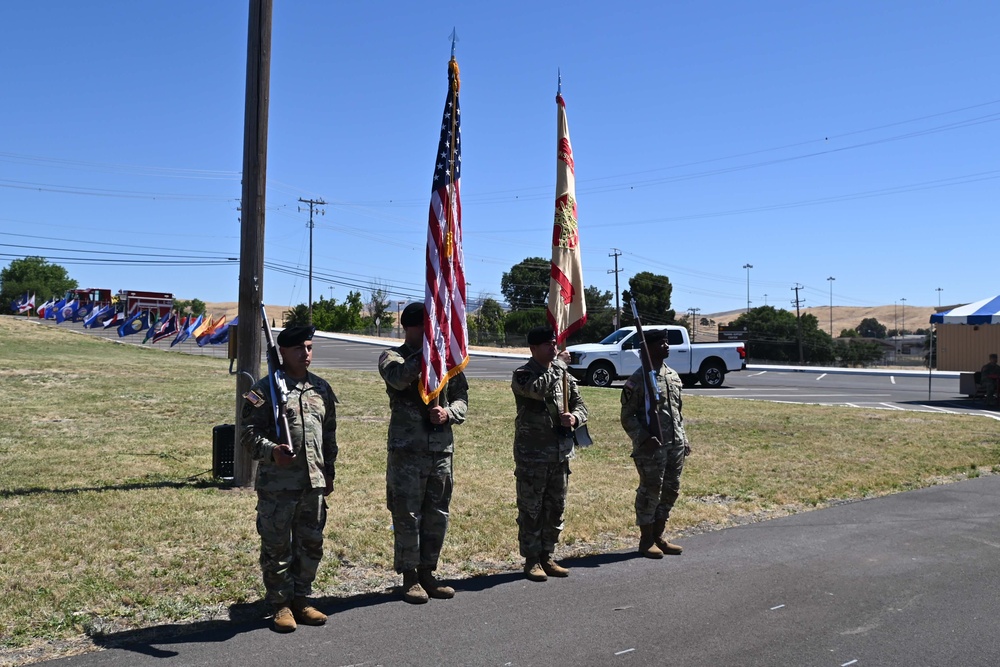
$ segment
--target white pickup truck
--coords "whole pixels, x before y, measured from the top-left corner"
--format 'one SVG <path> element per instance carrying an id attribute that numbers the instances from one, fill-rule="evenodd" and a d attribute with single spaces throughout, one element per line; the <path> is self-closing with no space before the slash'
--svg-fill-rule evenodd
<path id="1" fill-rule="evenodd" d="M 722 386 L 726 373 L 743 370 L 746 366 L 746 355 L 745 342 L 700 343 L 692 344 L 684 327 L 672 325 L 650 325 L 643 330 L 667 329 L 670 354 L 666 364 L 679 373 L 685 386 L 692 386 L 699 381 L 704 386 L 713 388 Z M 598 343 L 572 345 L 566 348 L 570 354 L 569 371 L 580 381 L 591 386 L 608 387 L 614 380 L 628 378 L 641 364 L 639 356 L 640 337 L 634 327 L 625 327 L 616 331 Z"/>

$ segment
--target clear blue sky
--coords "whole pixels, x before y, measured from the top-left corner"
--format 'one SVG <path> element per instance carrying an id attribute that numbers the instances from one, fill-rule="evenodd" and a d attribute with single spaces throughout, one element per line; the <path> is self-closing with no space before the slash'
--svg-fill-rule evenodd
<path id="1" fill-rule="evenodd" d="M 342 300 L 349 289 L 381 284 L 397 299 L 422 299 L 427 210 L 453 27 L 457 29 L 463 121 L 463 225 L 470 296 L 500 296 L 500 275 L 527 256 L 549 257 L 554 195 L 557 70 L 561 69 L 576 167 L 585 282 L 614 291 L 612 248 L 620 249 L 621 285 L 640 270 L 669 276 L 674 308 L 707 314 L 746 307 L 748 269 L 751 304 L 789 307 L 798 283 L 807 307 L 833 305 L 876 306 L 903 300 L 913 307 L 968 302 L 997 294 L 1000 194 L 1000 50 L 997 46 L 1000 4 L 987 0 L 954 3 L 853 0 L 834 2 L 512 2 L 500 3 L 335 2 L 274 0 L 265 259 L 264 301 L 282 305 L 306 302 L 309 231 L 298 198 L 329 201 L 314 230 L 314 294 Z M 238 265 L 217 263 L 238 253 L 248 1 L 229 0 L 164 2 L 43 0 L 4 3 L 1 22 L 0 267 L 14 258 L 37 253 L 65 266 L 82 287 L 160 290 L 206 301 L 235 301 L 238 293 Z"/>

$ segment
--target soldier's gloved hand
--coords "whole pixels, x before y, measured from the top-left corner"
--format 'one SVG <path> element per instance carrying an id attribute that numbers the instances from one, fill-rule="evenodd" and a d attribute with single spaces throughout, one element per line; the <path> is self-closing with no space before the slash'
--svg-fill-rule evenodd
<path id="1" fill-rule="evenodd" d="M 560 413 L 560 425 L 566 428 L 571 428 L 575 426 L 576 422 L 576 417 L 571 413 Z"/>
<path id="2" fill-rule="evenodd" d="M 691 454 L 692 449 L 690 443 L 685 443 L 684 448 L 684 455 L 687 456 Z"/>
<path id="3" fill-rule="evenodd" d="M 272 459 L 277 466 L 282 467 L 289 465 L 294 460 L 294 456 L 289 446 L 285 444 L 282 444 L 275 447 L 272 451 Z"/>
<path id="4" fill-rule="evenodd" d="M 324 471 L 325 487 L 324 492 L 324 496 L 329 496 L 333 492 L 334 488 L 334 478 L 328 473 Z"/>

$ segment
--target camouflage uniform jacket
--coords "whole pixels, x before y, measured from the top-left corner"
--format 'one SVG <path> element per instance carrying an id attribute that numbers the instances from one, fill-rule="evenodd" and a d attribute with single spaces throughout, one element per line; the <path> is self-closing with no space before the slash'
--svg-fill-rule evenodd
<path id="1" fill-rule="evenodd" d="M 666 364 L 662 364 L 656 375 L 660 397 L 658 408 L 663 435 L 662 446 L 672 447 L 686 445 L 688 441 L 684 428 L 682 412 L 681 379 L 677 372 L 670 368 Z M 626 381 L 621 394 L 621 424 L 633 443 L 633 457 L 641 447 L 653 435 L 647 427 L 645 401 L 645 383 L 641 366 Z"/>
<path id="2" fill-rule="evenodd" d="M 514 371 L 511 385 L 516 405 L 514 456 L 516 462 L 561 462 L 574 456 L 574 438 L 562 436 L 558 430 L 560 426 L 559 415 L 562 411 L 563 399 L 563 376 L 568 377 L 569 397 L 569 412 L 576 417 L 577 426 L 587 423 L 588 411 L 574 378 L 569 375 L 565 363 L 555 359 L 547 370 L 533 358 Z"/>
<path id="3" fill-rule="evenodd" d="M 277 444 L 269 384 L 266 376 L 253 386 L 252 391 L 264 400 L 256 409 L 250 401 L 245 400 L 242 411 L 243 427 L 241 443 L 253 460 L 258 461 L 256 488 L 269 491 L 298 490 L 325 487 L 324 471 L 335 477 L 335 463 L 338 453 L 336 434 L 336 397 L 329 383 L 310 372 L 304 380 L 294 381 L 286 376 L 289 390 L 287 415 L 296 458 L 288 465 L 281 468 L 274 463 L 272 453 Z"/>
<path id="4" fill-rule="evenodd" d="M 468 408 L 468 383 L 464 373 L 459 373 L 449 380 L 445 388 L 439 395 L 439 406 L 447 410 L 449 417 L 448 423 L 438 426 L 432 425 L 429 418 L 429 406 L 424 403 L 419 392 L 422 354 L 420 349 L 415 350 L 405 345 L 384 351 L 379 360 L 379 371 L 385 383 L 391 411 L 387 445 L 389 450 L 400 449 L 418 451 L 452 453 L 454 449 L 452 425 L 464 423 Z"/>

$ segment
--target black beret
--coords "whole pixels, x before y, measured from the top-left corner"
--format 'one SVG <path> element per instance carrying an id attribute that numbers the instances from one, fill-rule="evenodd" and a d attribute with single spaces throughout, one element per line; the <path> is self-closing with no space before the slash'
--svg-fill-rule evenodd
<path id="1" fill-rule="evenodd" d="M 300 326 L 286 327 L 277 337 L 277 345 L 281 347 L 294 347 L 303 343 L 308 340 L 312 340 L 315 330 L 315 326 Z"/>
<path id="2" fill-rule="evenodd" d="M 529 345 L 536 345 L 548 343 L 555 339 L 555 332 L 551 326 L 539 326 L 530 330 L 527 335 L 527 341 Z"/>
<path id="3" fill-rule="evenodd" d="M 668 329 L 653 329 L 651 330 L 647 330 L 643 332 L 647 344 L 653 344 L 658 343 L 668 338 Z"/>
<path id="4" fill-rule="evenodd" d="M 404 327 L 422 326 L 424 316 L 425 308 L 423 303 L 419 302 L 414 302 L 406 306 L 403 310 L 400 319 L 400 324 Z"/>

